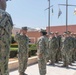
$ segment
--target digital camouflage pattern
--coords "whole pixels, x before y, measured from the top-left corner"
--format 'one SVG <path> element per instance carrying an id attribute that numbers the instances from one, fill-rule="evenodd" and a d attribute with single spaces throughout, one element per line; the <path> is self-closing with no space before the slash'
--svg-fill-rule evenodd
<path id="1" fill-rule="evenodd" d="M 18 55 L 19 65 L 19 72 L 23 72 L 24 74 L 24 70 L 25 71 L 27 67 L 28 55 L 28 49 L 29 39 L 26 35 L 22 35 L 18 33 L 17 35 L 16 33 L 15 40 L 16 40 L 18 44 L 18 49 L 19 47 L 18 51 Z"/>
<path id="2" fill-rule="evenodd" d="M 73 57 L 73 61 L 76 61 L 76 34 L 75 32 L 73 37 L 74 39 L 74 46 Z"/>
<path id="3" fill-rule="evenodd" d="M 9 14 L 3 10 L 1 8 L 0 11 L 0 75 L 9 75 L 8 70 L 8 64 L 9 54 L 10 48 L 11 36 L 13 25 L 12 20 Z"/>
<path id="4" fill-rule="evenodd" d="M 66 37 L 63 41 L 62 47 L 62 51 L 63 61 L 65 66 L 68 67 L 69 63 L 70 65 L 72 61 L 72 52 L 74 49 L 74 43 L 72 37 L 68 36 L 70 37 Z"/>
<path id="5" fill-rule="evenodd" d="M 76 36 L 75 39 L 75 43 L 74 41 L 75 46 L 74 44 L 74 51 L 75 49 L 74 54 L 74 61 L 76 61 Z"/>
<path id="6" fill-rule="evenodd" d="M 46 36 L 42 36 L 38 39 L 37 46 L 37 51 L 38 59 L 38 63 L 40 75 L 46 75 L 46 58 L 48 54 L 48 38 Z"/>
<path id="7" fill-rule="evenodd" d="M 74 50 L 72 52 L 72 62 L 76 61 L 76 38 L 74 37 L 73 36 L 74 46 Z"/>
<path id="8" fill-rule="evenodd" d="M 55 63 L 55 59 L 58 48 L 58 42 L 56 37 L 51 37 L 53 38 L 49 38 L 49 59 L 51 60 L 51 64 L 54 64 Z"/>
<path id="9" fill-rule="evenodd" d="M 59 35 L 55 38 L 57 38 L 58 46 L 56 56 L 56 62 L 57 62 L 62 58 L 61 55 L 61 36 Z"/>

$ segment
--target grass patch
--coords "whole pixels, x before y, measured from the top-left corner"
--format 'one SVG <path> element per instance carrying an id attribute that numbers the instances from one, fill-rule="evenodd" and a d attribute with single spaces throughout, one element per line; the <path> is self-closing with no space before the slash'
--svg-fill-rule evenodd
<path id="1" fill-rule="evenodd" d="M 10 51 L 17 51 L 19 49 L 17 48 L 10 48 Z"/>

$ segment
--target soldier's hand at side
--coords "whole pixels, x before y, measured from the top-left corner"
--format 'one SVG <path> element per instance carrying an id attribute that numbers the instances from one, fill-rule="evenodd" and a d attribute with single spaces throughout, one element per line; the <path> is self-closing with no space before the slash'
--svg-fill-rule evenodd
<path id="1" fill-rule="evenodd" d="M 42 57 L 42 54 L 38 54 L 37 52 L 37 56 L 40 57 Z"/>

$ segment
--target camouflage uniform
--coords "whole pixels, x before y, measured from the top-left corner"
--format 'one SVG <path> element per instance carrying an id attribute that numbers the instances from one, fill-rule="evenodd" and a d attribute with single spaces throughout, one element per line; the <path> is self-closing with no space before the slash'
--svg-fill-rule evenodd
<path id="1" fill-rule="evenodd" d="M 57 50 L 58 48 L 57 52 L 56 57 L 56 62 L 58 62 L 61 58 L 61 36 L 57 36 L 56 39 L 57 37 L 58 46 Z"/>
<path id="2" fill-rule="evenodd" d="M 63 58 L 64 66 L 68 67 L 69 63 L 70 65 L 72 61 L 72 52 L 74 49 L 74 43 L 72 37 L 69 36 L 69 37 L 64 38 L 62 48 L 62 54 Z"/>
<path id="3" fill-rule="evenodd" d="M 56 37 L 53 37 L 49 39 L 49 52 L 51 63 L 53 66 L 56 60 L 55 59 L 58 48 L 58 44 L 57 39 Z"/>
<path id="4" fill-rule="evenodd" d="M 72 62 L 76 61 L 76 38 L 74 37 L 73 36 L 74 48 L 74 49 L 72 53 Z"/>
<path id="5" fill-rule="evenodd" d="M 8 64 L 9 54 L 10 48 L 11 36 L 13 25 L 10 15 L 6 12 L 4 10 L 0 9 L 0 75 L 9 75 L 8 68 Z"/>
<path id="6" fill-rule="evenodd" d="M 40 75 L 46 75 L 46 58 L 48 54 L 48 50 L 47 52 L 48 46 L 48 40 L 47 36 L 42 36 L 38 39 L 37 46 L 37 51 L 38 59 L 38 63 Z"/>
<path id="7" fill-rule="evenodd" d="M 18 51 L 18 55 L 19 65 L 19 73 L 24 73 L 27 67 L 28 55 L 28 48 L 29 38 L 25 35 L 22 34 L 22 35 L 18 33 L 17 33 L 15 37 L 16 42 L 17 41 L 19 49 Z"/>
<path id="8" fill-rule="evenodd" d="M 74 57 L 74 61 L 76 61 L 76 39 L 75 37 L 75 42 L 74 49 L 75 47 Z"/>
<path id="9" fill-rule="evenodd" d="M 74 40 L 75 38 L 74 45 L 74 61 L 76 61 L 76 33 L 74 33 Z"/>

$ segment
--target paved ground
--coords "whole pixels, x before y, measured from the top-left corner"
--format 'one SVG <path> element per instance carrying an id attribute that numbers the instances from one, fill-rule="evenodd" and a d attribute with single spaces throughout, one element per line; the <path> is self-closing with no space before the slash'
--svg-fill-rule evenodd
<path id="1" fill-rule="evenodd" d="M 73 64 L 73 66 L 69 66 L 69 68 L 65 68 L 59 67 L 63 64 L 56 64 L 56 66 L 51 66 L 47 65 L 47 74 L 45 75 L 76 75 L 76 64 Z M 27 70 L 26 71 L 27 74 L 30 75 L 39 75 L 38 64 L 33 64 L 35 65 L 28 66 Z M 17 70 L 10 72 L 10 75 L 19 75 L 18 72 L 18 70 Z"/>

